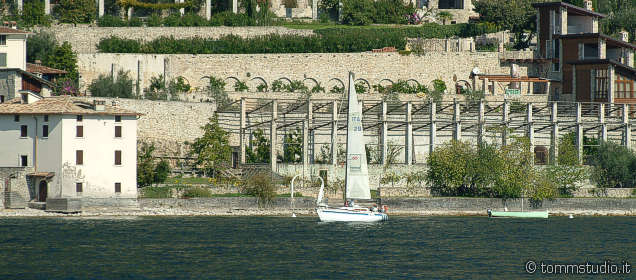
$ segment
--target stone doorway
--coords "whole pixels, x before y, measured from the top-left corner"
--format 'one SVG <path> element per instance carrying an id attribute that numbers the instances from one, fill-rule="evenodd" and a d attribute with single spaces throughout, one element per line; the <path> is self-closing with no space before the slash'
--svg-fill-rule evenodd
<path id="1" fill-rule="evenodd" d="M 46 202 L 48 191 L 48 183 L 45 181 L 47 180 L 41 180 L 39 184 L 38 193 L 38 202 Z"/>

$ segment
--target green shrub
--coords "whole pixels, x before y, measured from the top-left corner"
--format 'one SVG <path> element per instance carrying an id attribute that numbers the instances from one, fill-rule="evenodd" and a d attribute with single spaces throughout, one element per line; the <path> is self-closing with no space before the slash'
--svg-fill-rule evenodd
<path id="1" fill-rule="evenodd" d="M 105 15 L 100 18 L 99 18 L 97 22 L 98 26 L 103 27 L 123 27 L 128 25 L 126 21 L 124 21 L 121 17 L 117 16 L 109 15 Z"/>
<path id="2" fill-rule="evenodd" d="M 154 13 L 149 17 L 148 17 L 146 21 L 146 25 L 149 27 L 158 27 L 162 25 L 162 19 L 160 15 L 156 13 Z"/>
<path id="3" fill-rule="evenodd" d="M 42 62 L 46 60 L 49 55 L 53 52 L 57 45 L 57 41 L 53 33 L 43 31 L 27 37 L 27 61 L 33 63 L 37 60 L 39 60 Z"/>
<path id="4" fill-rule="evenodd" d="M 186 188 L 181 197 L 186 199 L 191 198 L 202 198 L 211 197 L 213 196 L 209 188 L 199 187 L 189 187 L 191 188 Z"/>
<path id="5" fill-rule="evenodd" d="M 64 23 L 88 23 L 92 22 L 95 18 L 96 14 L 96 1 L 92 0 L 60 0 L 55 7 L 54 11 L 57 17 L 60 21 Z"/>
<path id="6" fill-rule="evenodd" d="M 145 198 L 171 198 L 171 187 L 145 187 L 140 190 L 140 197 Z"/>
<path id="7" fill-rule="evenodd" d="M 127 25 L 131 27 L 139 27 L 143 26 L 143 21 L 138 17 L 132 17 L 128 22 L 128 24 Z"/>
<path id="8" fill-rule="evenodd" d="M 24 3 L 21 17 L 22 21 L 22 24 L 26 26 L 32 26 L 37 25 L 46 26 L 50 26 L 51 20 L 50 16 L 44 14 L 44 1 L 28 1 Z"/>
<path id="9" fill-rule="evenodd" d="M 92 96 L 103 97 L 108 97 L 133 98 L 133 80 L 129 76 L 129 72 L 120 70 L 118 73 L 118 76 L 116 82 L 111 75 L 100 74 L 98 78 L 92 81 L 88 88 Z"/>
<path id="10" fill-rule="evenodd" d="M 234 88 L 235 91 L 238 92 L 245 92 L 249 89 L 246 83 L 242 81 L 235 81 Z"/>
<path id="11" fill-rule="evenodd" d="M 599 187 L 606 188 L 630 188 L 636 186 L 636 153 L 628 148 L 612 142 L 602 142 L 596 153 L 592 155 L 590 161 L 593 168 L 591 179 L 598 184 Z"/>
<path id="12" fill-rule="evenodd" d="M 258 200 L 261 205 L 270 203 L 276 195 L 275 186 L 271 179 L 267 174 L 263 173 L 258 173 L 248 178 L 245 183 L 242 187 L 242 192 L 248 195 L 257 196 Z"/>

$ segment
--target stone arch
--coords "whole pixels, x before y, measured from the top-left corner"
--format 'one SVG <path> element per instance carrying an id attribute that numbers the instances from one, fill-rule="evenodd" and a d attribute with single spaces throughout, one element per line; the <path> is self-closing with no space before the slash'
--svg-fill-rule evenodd
<path id="1" fill-rule="evenodd" d="M 392 85 L 395 83 L 390 79 L 386 78 L 381 80 L 380 80 L 378 84 L 382 85 L 382 83 L 386 81 L 390 82 L 391 86 Z"/>
<path id="2" fill-rule="evenodd" d="M 266 91 L 269 90 L 269 86 L 265 79 L 261 77 L 255 77 L 250 80 L 250 81 L 254 81 L 255 80 L 260 81 L 262 82 L 258 84 L 264 84 L 266 88 Z M 253 90 L 256 91 L 256 86 L 259 86 L 257 85 L 253 87 Z"/>
<path id="3" fill-rule="evenodd" d="M 338 86 L 343 88 L 344 90 L 345 86 L 345 85 L 343 81 L 338 78 L 333 78 L 329 80 L 328 79 L 327 85 L 326 89 L 325 87 L 326 92 L 330 92 L 330 91 L 334 86 Z M 332 82 L 333 81 L 335 82 Z"/>
<path id="4" fill-rule="evenodd" d="M 365 83 L 366 85 L 366 90 L 367 88 L 366 92 L 369 93 L 371 92 L 371 86 L 369 82 L 366 79 L 360 78 L 357 79 L 353 82 L 356 83 L 359 81 L 361 81 Z"/>
<path id="5" fill-rule="evenodd" d="M 230 80 L 234 80 L 236 84 L 236 82 L 240 82 L 240 78 L 239 80 L 238 78 L 233 76 L 228 76 L 230 77 L 226 77 L 224 80 L 226 83 L 225 88 L 223 89 L 227 90 L 227 87 L 228 85 L 231 86 L 231 91 L 234 91 L 234 84 L 229 85 L 231 84 L 227 81 Z"/>
<path id="6" fill-rule="evenodd" d="M 316 79 L 312 78 L 306 78 L 302 80 L 304 81 L 303 82 L 304 84 L 306 80 L 310 80 L 314 82 L 314 85 L 312 87 L 317 85 L 321 85 L 320 84 Z M 307 84 L 304 85 L 307 85 L 311 90 L 311 86 L 310 88 Z"/>
<path id="7" fill-rule="evenodd" d="M 415 82 L 417 86 L 418 86 L 422 85 L 416 80 L 411 78 L 411 79 L 406 80 L 407 83 L 411 82 Z"/>

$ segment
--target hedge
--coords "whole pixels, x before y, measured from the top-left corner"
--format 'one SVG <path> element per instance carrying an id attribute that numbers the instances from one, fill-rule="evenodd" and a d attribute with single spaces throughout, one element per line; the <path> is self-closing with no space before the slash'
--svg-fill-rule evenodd
<path id="1" fill-rule="evenodd" d="M 382 28 L 331 28 L 316 30 L 316 35 L 309 36 L 272 34 L 248 38 L 243 38 L 233 35 L 224 36 L 217 39 L 192 38 L 186 39 L 176 39 L 172 37 L 161 37 L 148 42 L 144 42 L 140 40 L 125 39 L 117 37 L 103 38 L 97 45 L 98 51 L 106 53 L 146 53 L 169 54 L 234 54 L 257 53 L 329 53 L 362 52 L 390 46 L 400 49 L 404 49 L 407 37 L 436 38 L 444 38 L 454 36 L 467 37 L 497 31 L 493 24 L 464 24 L 443 26 L 434 24 L 428 24 L 420 27 Z"/>

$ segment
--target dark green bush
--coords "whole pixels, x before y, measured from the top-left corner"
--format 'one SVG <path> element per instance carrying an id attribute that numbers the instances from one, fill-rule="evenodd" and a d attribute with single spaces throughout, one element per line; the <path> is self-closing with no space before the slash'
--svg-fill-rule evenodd
<path id="1" fill-rule="evenodd" d="M 27 61 L 32 63 L 39 59 L 42 62 L 46 60 L 49 55 L 53 52 L 57 45 L 57 41 L 53 33 L 43 31 L 27 37 Z"/>
<path id="2" fill-rule="evenodd" d="M 95 18 L 96 14 L 96 1 L 92 0 L 60 0 L 57 4 L 54 9 L 56 16 L 61 22 L 66 23 L 88 23 L 92 22 Z"/>
<path id="3" fill-rule="evenodd" d="M 132 17 L 128 22 L 128 26 L 133 27 L 139 27 L 143 26 L 143 21 L 138 17 Z"/>
<path id="4" fill-rule="evenodd" d="M 271 202 L 276 195 L 275 186 L 271 178 L 267 174 L 263 173 L 259 173 L 249 177 L 242 187 L 242 193 L 253 196 L 255 196 L 258 198 L 259 204 L 267 204 Z"/>
<path id="5" fill-rule="evenodd" d="M 162 19 L 160 15 L 156 13 L 154 13 L 149 17 L 148 17 L 146 21 L 146 25 L 149 27 L 158 27 L 162 25 Z"/>
<path id="6" fill-rule="evenodd" d="M 100 18 L 99 18 L 97 22 L 98 26 L 103 27 L 123 27 L 128 25 L 126 21 L 124 21 L 121 17 L 117 16 L 109 15 L 105 15 Z"/>
<path id="7" fill-rule="evenodd" d="M 115 81 L 111 75 L 106 75 L 100 74 L 98 78 L 92 81 L 88 88 L 92 96 L 108 97 L 133 98 L 133 80 L 129 77 L 129 73 L 124 71 L 119 70 L 117 81 Z"/>
<path id="8" fill-rule="evenodd" d="M 140 197 L 145 198 L 171 198 L 171 187 L 146 187 L 141 189 L 140 193 Z"/>
<path id="9" fill-rule="evenodd" d="M 26 26 L 40 25 L 45 26 L 50 26 L 51 20 L 50 16 L 44 14 L 44 1 L 28 1 L 24 3 L 21 17 L 22 21 L 22 24 Z"/>
<path id="10" fill-rule="evenodd" d="M 598 151 L 591 156 L 590 161 L 593 168 L 591 179 L 598 184 L 599 187 L 610 188 L 614 187 L 623 188 L 630 188 L 636 186 L 636 153 L 628 148 L 612 142 L 603 142 L 599 145 Z"/>
<path id="11" fill-rule="evenodd" d="M 213 196 L 210 190 L 210 189 L 202 187 L 190 187 L 185 190 L 182 195 L 182 198 L 200 198 L 211 197 Z"/>

